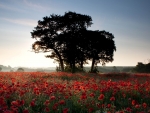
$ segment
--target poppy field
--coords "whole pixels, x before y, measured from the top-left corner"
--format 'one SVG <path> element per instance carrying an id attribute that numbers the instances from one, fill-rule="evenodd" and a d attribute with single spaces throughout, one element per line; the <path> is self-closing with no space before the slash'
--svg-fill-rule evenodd
<path id="1" fill-rule="evenodd" d="M 0 113 L 150 113 L 150 74 L 132 74 L 120 73 L 100 74 L 78 73 L 73 74 L 64 72 L 53 72 L 49 73 L 39 72 L 0 72 Z"/>

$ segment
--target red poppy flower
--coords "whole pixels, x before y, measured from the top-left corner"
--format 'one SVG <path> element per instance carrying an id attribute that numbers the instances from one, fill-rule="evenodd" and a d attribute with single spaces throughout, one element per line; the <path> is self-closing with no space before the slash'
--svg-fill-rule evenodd
<path id="1" fill-rule="evenodd" d="M 91 92 L 90 97 L 94 97 L 95 95 L 96 94 L 92 93 Z"/>
<path id="2" fill-rule="evenodd" d="M 60 105 L 64 105 L 65 103 L 65 101 L 64 100 L 60 100 L 59 103 Z"/>
<path id="3" fill-rule="evenodd" d="M 51 100 L 55 100 L 57 98 L 55 96 L 51 96 L 50 99 Z"/>
<path id="4" fill-rule="evenodd" d="M 148 104 L 144 103 L 142 104 L 143 108 L 146 108 L 148 106 L 146 105 Z"/>
<path id="5" fill-rule="evenodd" d="M 49 112 L 50 110 L 47 106 L 45 109 L 46 112 Z"/>
<path id="6" fill-rule="evenodd" d="M 35 106 L 35 102 L 33 100 L 30 104 L 31 107 Z"/>
<path id="7" fill-rule="evenodd" d="M 80 98 L 83 100 L 87 98 L 85 91 L 84 94 L 83 92 Z"/>
<path id="8" fill-rule="evenodd" d="M 29 112 L 26 108 L 24 111 L 23 109 L 23 113 L 29 113 Z"/>
<path id="9" fill-rule="evenodd" d="M 111 106 L 111 104 L 107 104 L 107 108 L 110 108 Z"/>
<path id="10" fill-rule="evenodd" d="M 115 97 L 114 96 L 110 98 L 110 101 L 115 101 Z"/>
<path id="11" fill-rule="evenodd" d="M 105 96 L 103 95 L 105 94 L 100 94 L 100 97 L 99 95 L 98 100 L 103 100 Z"/>
<path id="12" fill-rule="evenodd" d="M 132 100 L 132 105 L 135 105 L 136 103 L 136 101 L 134 100 Z"/>
<path id="13" fill-rule="evenodd" d="M 64 108 L 63 111 L 63 113 L 68 113 L 68 108 Z"/>

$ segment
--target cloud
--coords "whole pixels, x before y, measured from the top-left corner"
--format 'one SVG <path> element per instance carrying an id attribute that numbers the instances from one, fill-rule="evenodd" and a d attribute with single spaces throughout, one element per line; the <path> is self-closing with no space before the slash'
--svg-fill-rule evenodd
<path id="1" fill-rule="evenodd" d="M 39 1 L 38 3 L 36 2 L 32 2 L 28 0 L 19 0 L 21 1 L 15 0 L 11 0 L 13 3 L 14 4 L 16 5 L 12 5 L 12 3 L 7 4 L 1 3 L 0 4 L 0 8 L 4 9 L 9 10 L 20 12 L 27 12 L 27 10 L 25 10 L 26 8 L 30 8 L 34 10 L 42 12 L 49 11 L 50 9 L 51 8 L 44 6 L 46 5 L 41 5 Z M 20 8 L 16 7 L 17 4 Z M 24 8 L 24 11 L 23 9 Z"/>
<path id="2" fill-rule="evenodd" d="M 27 0 L 23 0 L 24 3 L 28 6 L 34 9 L 42 11 L 45 11 L 49 10 L 49 7 L 43 6 L 39 4 L 33 3 Z"/>
<path id="3" fill-rule="evenodd" d="M 0 8 L 4 9 L 9 10 L 20 12 L 26 12 L 26 11 L 18 8 L 7 5 L 3 4 L 0 3 Z"/>
<path id="4" fill-rule="evenodd" d="M 13 23 L 21 25 L 35 27 L 37 24 L 37 20 L 27 19 L 14 19 L 4 18 L 0 18 L 3 20 Z"/>

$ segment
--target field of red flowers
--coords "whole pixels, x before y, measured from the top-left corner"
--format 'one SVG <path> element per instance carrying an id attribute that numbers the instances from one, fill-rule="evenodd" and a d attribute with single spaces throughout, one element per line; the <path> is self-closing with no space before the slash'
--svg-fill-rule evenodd
<path id="1" fill-rule="evenodd" d="M 81 73 L 75 74 L 60 72 L 49 73 L 31 72 L 0 72 L 0 113 L 150 113 L 150 75 L 146 74 L 130 74 L 122 73 L 116 74 L 118 73 L 104 74 L 83 74 Z"/>

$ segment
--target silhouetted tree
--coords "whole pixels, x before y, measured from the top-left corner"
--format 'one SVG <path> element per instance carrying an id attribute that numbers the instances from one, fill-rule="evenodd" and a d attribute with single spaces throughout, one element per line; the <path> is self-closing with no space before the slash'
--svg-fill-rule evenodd
<path id="1" fill-rule="evenodd" d="M 150 63 L 144 64 L 142 62 L 138 62 L 138 63 L 134 69 L 133 70 L 134 72 L 143 73 L 150 73 Z"/>
<path id="2" fill-rule="evenodd" d="M 47 17 L 47 16 L 43 18 L 43 21 L 40 21 L 39 19 L 37 27 L 35 27 L 35 31 L 34 29 L 32 33 L 31 31 L 32 38 L 35 38 L 37 41 L 33 43 L 32 47 L 35 52 L 41 52 L 39 51 L 46 52 L 51 52 L 56 54 L 54 55 L 58 57 L 56 58 L 58 58 L 61 65 L 62 72 L 64 70 L 63 63 L 63 59 L 61 53 L 61 49 L 62 49 L 58 44 L 59 40 L 57 38 L 59 34 L 60 31 L 64 29 L 60 27 L 62 24 L 61 20 L 61 16 L 60 15 L 56 15 L 52 14 L 54 15 L 50 15 L 50 17 Z"/>
<path id="3" fill-rule="evenodd" d="M 95 65 L 96 66 L 98 63 L 102 63 L 102 65 L 105 65 L 105 63 L 110 62 L 114 61 L 113 60 L 113 54 L 115 50 L 116 52 L 116 48 L 113 38 L 114 40 L 114 36 L 110 33 L 105 31 L 87 31 L 86 36 L 87 34 L 88 40 L 90 42 L 86 42 L 89 44 L 87 44 L 86 53 L 90 60 L 92 60 L 91 71 L 92 73 Z"/>
<path id="4" fill-rule="evenodd" d="M 64 69 L 64 52 L 70 52 L 66 50 L 69 49 L 73 52 L 72 53 L 69 58 L 70 58 L 68 61 L 70 60 L 70 65 L 73 69 L 75 66 L 75 57 L 76 45 L 75 41 L 76 36 L 75 35 L 79 30 L 84 29 L 85 29 L 92 24 L 91 22 L 92 20 L 90 16 L 86 15 L 78 14 L 74 12 L 68 12 L 63 15 L 64 16 L 56 15 L 50 15 L 49 17 L 45 17 L 44 16 L 43 21 L 38 21 L 38 25 L 36 26 L 32 33 L 31 31 L 32 38 L 38 39 L 37 40 L 33 45 L 32 47 L 35 52 L 40 52 L 40 50 L 43 52 L 51 52 L 52 54 L 45 57 L 52 58 L 56 58 L 56 61 L 59 61 L 61 68 L 62 72 Z M 66 46 L 67 48 L 67 49 L 65 48 Z M 67 38 L 66 36 L 67 33 Z"/>
<path id="5" fill-rule="evenodd" d="M 2 70 L 1 66 L 0 68 L 0 72 Z"/>
<path id="6" fill-rule="evenodd" d="M 19 68 L 18 67 L 17 72 L 24 72 L 24 69 L 23 68 Z"/>
<path id="7" fill-rule="evenodd" d="M 82 41 L 85 40 L 82 38 L 85 38 L 81 35 L 83 35 L 81 31 L 83 30 L 78 30 L 80 31 L 72 32 L 70 30 L 70 32 L 60 35 L 63 39 L 64 37 L 64 47 L 63 51 L 64 61 L 67 66 L 71 66 L 70 67 L 72 70 L 72 72 L 75 68 L 76 67 L 80 66 L 81 69 L 83 69 L 83 64 L 85 64 L 87 59 L 85 53 L 84 55 L 85 48 L 81 47 L 86 44 Z"/>
<path id="8" fill-rule="evenodd" d="M 96 67 L 97 63 L 100 63 L 105 64 L 105 63 L 114 61 L 113 60 L 113 53 L 116 49 L 114 41 L 113 42 L 114 37 L 111 33 L 104 31 L 91 31 L 86 29 L 92 24 L 92 20 L 90 16 L 86 15 L 78 14 L 74 12 L 66 12 L 63 16 L 57 15 L 50 15 L 49 17 L 45 17 L 44 16 L 43 21 L 38 21 L 38 25 L 37 25 L 31 34 L 33 39 L 34 37 L 37 41 L 33 43 L 32 47 L 35 52 L 51 52 L 51 54 L 46 56 L 47 58 L 51 58 L 58 62 L 60 64 L 61 70 L 62 71 L 64 71 L 64 63 L 73 73 L 75 69 L 75 68 L 80 66 L 80 69 L 83 69 L 83 65 L 89 60 L 92 60 L 91 71 L 93 71 L 95 65 Z"/>

